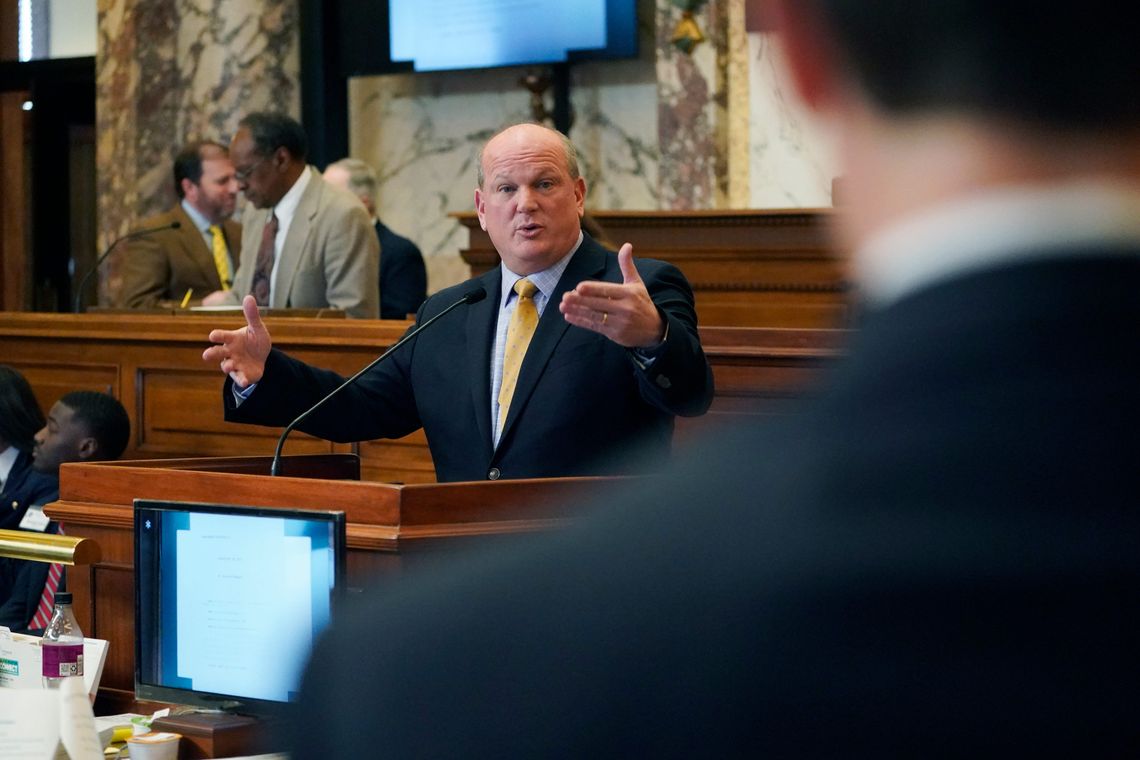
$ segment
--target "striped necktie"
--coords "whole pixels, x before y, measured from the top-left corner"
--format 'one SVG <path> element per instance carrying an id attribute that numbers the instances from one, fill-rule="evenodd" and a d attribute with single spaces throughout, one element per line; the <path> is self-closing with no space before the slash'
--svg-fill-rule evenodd
<path id="1" fill-rule="evenodd" d="M 268 308 L 270 299 L 270 285 L 275 256 L 275 240 L 278 229 L 278 221 L 272 210 L 263 231 L 262 238 L 256 258 L 251 290 L 259 306 Z"/>
<path id="2" fill-rule="evenodd" d="M 223 290 L 230 290 L 232 283 L 232 276 L 227 248 L 222 228 L 216 224 L 210 226 L 209 230 L 212 236 L 212 251 L 215 264 Z"/>
<path id="3" fill-rule="evenodd" d="M 505 423 L 518 378 L 520 368 L 538 321 L 538 312 L 533 297 L 538 288 L 527 279 L 523 278 L 515 283 L 514 290 L 519 296 L 508 326 L 504 354 L 502 379 L 498 396 L 499 407 L 498 430 L 501 433 Z"/>
<path id="4" fill-rule="evenodd" d="M 59 589 L 63 574 L 63 564 L 52 563 L 49 568 L 47 579 L 35 613 L 29 625 L 29 629 L 41 630 L 46 628 L 51 619 L 54 605 L 54 597 Z M 64 535 L 63 527 L 60 523 L 58 531 L 58 535 Z"/>

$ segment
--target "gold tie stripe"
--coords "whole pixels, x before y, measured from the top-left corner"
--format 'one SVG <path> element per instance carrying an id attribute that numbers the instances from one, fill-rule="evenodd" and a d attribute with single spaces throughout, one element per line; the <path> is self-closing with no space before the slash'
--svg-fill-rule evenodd
<path id="1" fill-rule="evenodd" d="M 515 283 L 514 290 L 518 296 L 518 300 L 509 322 L 506 339 L 503 364 L 503 374 L 498 396 L 499 407 L 498 424 L 498 431 L 502 432 L 516 386 L 520 368 L 538 321 L 538 313 L 533 297 L 538 288 L 527 279 L 523 278 Z"/>
<path id="2" fill-rule="evenodd" d="M 212 251 L 214 261 L 223 290 L 230 290 L 232 283 L 232 277 L 226 244 L 222 230 L 219 225 L 211 225 L 209 229 L 212 236 Z"/>

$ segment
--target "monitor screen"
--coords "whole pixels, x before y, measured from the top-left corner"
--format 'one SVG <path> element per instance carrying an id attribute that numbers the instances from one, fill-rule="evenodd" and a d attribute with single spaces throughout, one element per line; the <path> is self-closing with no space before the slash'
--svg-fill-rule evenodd
<path id="1" fill-rule="evenodd" d="M 594 59 L 636 57 L 638 51 L 637 0 L 491 0 L 389 0 L 375 3 L 346 3 L 338 6 L 342 68 L 346 76 L 404 71 L 440 71 L 581 61 Z"/>
<path id="2" fill-rule="evenodd" d="M 337 596 L 344 583 L 345 553 L 345 513 L 158 501 L 135 500 L 136 636 L 136 698 L 255 713 L 268 712 L 295 699 L 305 663 L 317 636 L 330 621 Z"/>

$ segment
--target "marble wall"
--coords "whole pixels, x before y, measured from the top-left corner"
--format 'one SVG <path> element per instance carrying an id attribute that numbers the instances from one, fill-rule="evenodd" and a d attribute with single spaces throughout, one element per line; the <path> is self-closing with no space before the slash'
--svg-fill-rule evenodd
<path id="1" fill-rule="evenodd" d="M 298 7 L 290 0 L 99 0 L 96 69 L 96 154 L 100 249 L 137 224 L 139 219 L 169 207 L 175 200 L 170 163 L 180 144 L 203 137 L 226 141 L 244 113 L 269 107 L 283 108 L 295 116 L 300 112 L 298 22 Z M 100 302 L 106 303 L 119 284 L 118 259 L 113 255 L 100 271 Z"/>

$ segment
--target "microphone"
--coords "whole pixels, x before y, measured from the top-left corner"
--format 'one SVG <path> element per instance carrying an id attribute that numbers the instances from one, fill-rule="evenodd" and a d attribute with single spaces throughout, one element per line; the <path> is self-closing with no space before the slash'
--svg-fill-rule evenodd
<path id="1" fill-rule="evenodd" d="M 174 221 L 168 224 L 127 233 L 115 239 L 99 257 L 92 268 L 84 276 L 77 287 L 73 307 L 73 313 L 82 313 L 83 309 L 81 302 L 83 291 L 89 280 L 98 270 L 101 265 L 120 242 L 130 239 L 162 231 L 180 229 L 181 221 Z"/>
<path id="2" fill-rule="evenodd" d="M 381 355 L 318 401 L 286 426 L 279 438 L 271 465 L 270 476 L 277 476 L 281 474 L 281 459 L 283 447 L 287 436 L 303 421 L 316 410 L 347 387 L 355 383 L 358 379 L 432 324 L 460 306 L 479 302 L 485 298 L 487 293 L 484 287 L 478 286 L 466 293 L 463 297 L 405 335 Z"/>

